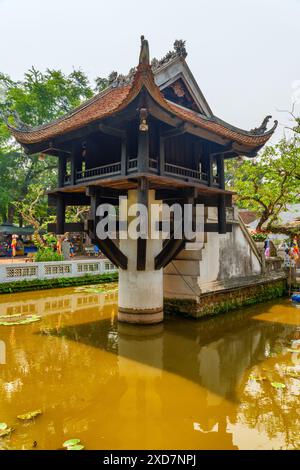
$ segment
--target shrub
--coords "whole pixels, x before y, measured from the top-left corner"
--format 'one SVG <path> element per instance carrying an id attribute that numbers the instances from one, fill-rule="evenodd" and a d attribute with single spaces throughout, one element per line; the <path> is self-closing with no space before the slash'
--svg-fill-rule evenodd
<path id="1" fill-rule="evenodd" d="M 257 242 L 262 242 L 266 240 L 268 235 L 267 233 L 262 232 L 258 232 L 256 233 L 252 233 L 251 235 L 254 241 Z"/>
<path id="2" fill-rule="evenodd" d="M 89 275 L 89 274 L 79 277 L 43 279 L 37 279 L 17 281 L 5 283 L 0 283 L 0 294 L 5 294 L 9 293 L 30 291 L 51 289 L 54 288 L 61 288 L 65 287 L 82 286 L 92 284 L 99 284 L 113 282 L 118 282 L 118 272 L 114 272 L 98 275 Z"/>
<path id="3" fill-rule="evenodd" d="M 64 259 L 63 255 L 58 254 L 58 253 L 53 251 L 51 248 L 47 247 L 45 248 L 40 248 L 35 256 L 35 261 L 38 262 L 60 261 L 63 261 Z"/>

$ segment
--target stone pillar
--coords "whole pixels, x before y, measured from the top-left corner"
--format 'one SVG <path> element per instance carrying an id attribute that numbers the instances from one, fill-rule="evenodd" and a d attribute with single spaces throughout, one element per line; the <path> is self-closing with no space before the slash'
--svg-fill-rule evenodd
<path id="1" fill-rule="evenodd" d="M 152 203 L 159 204 L 159 201 L 155 201 L 155 190 L 148 190 L 149 218 L 149 237 L 146 241 L 146 261 L 144 270 L 138 270 L 138 242 L 128 237 L 126 240 L 120 240 L 120 249 L 128 258 L 128 270 L 119 269 L 119 285 L 118 320 L 122 322 L 141 324 L 152 324 L 161 322 L 163 319 L 163 269 L 155 270 L 154 264 L 156 255 L 162 250 L 162 240 L 151 239 L 150 226 L 150 208 Z M 128 194 L 128 207 L 138 201 L 138 190 L 131 190 Z M 133 218 L 129 218 L 128 226 Z"/>

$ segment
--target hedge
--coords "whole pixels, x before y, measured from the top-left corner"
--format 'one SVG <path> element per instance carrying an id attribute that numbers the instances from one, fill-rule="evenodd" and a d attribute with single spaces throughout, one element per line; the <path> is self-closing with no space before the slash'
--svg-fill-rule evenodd
<path id="1" fill-rule="evenodd" d="M 46 279 L 37 279 L 3 283 L 0 284 L 0 294 L 6 294 L 10 293 L 30 291 L 51 289 L 56 288 L 60 288 L 85 285 L 94 284 L 100 284 L 105 283 L 114 282 L 118 281 L 118 272 L 113 272 L 115 273 L 110 273 L 98 275 L 86 275 L 79 277 L 60 278 Z"/>

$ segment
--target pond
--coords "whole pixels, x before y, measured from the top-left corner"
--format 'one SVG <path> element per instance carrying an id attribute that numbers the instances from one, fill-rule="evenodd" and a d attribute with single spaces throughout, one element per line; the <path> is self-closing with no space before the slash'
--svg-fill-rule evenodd
<path id="1" fill-rule="evenodd" d="M 164 323 L 152 326 L 133 326 L 117 323 L 117 286 L 111 284 L 105 289 L 100 286 L 63 289 L 6 295 L 0 296 L 0 316 L 15 315 L 38 315 L 42 319 L 32 324 L 0 326 L 0 421 L 15 429 L 10 436 L 0 438 L 0 448 L 15 449 L 60 449 L 65 440 L 79 438 L 86 449 L 290 449 L 300 448 L 300 349 L 300 310 L 292 306 L 288 299 L 251 307 L 211 319 L 196 321 L 175 317 L 167 318 Z M 43 413 L 32 420 L 20 421 L 16 416 L 39 409 Z"/>

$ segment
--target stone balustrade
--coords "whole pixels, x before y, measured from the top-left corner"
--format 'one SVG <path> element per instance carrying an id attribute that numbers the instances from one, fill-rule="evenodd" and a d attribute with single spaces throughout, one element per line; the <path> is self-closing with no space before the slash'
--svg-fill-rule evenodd
<path id="1" fill-rule="evenodd" d="M 41 262 L 21 263 L 15 262 L 8 264 L 0 264 L 0 283 L 5 282 L 11 282 L 24 280 L 43 279 L 50 279 L 62 277 L 78 277 L 89 274 L 92 275 L 98 275 L 117 271 L 117 268 L 107 259 L 89 261 L 91 260 Z"/>

